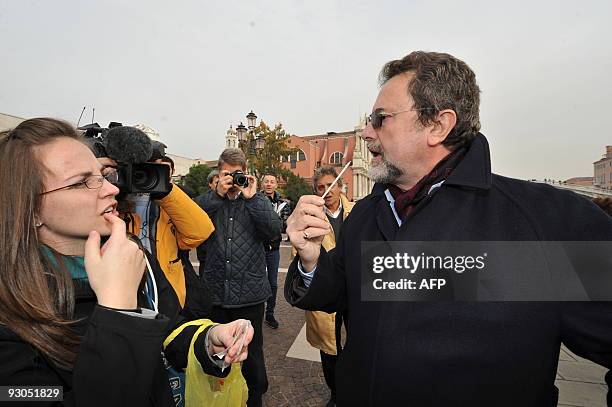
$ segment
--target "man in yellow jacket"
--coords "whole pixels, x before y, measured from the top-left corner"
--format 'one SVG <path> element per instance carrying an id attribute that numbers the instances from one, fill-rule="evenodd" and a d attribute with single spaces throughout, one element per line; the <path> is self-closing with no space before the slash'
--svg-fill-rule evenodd
<path id="1" fill-rule="evenodd" d="M 170 192 L 161 199 L 150 200 L 149 194 L 132 194 L 126 198 L 131 202 L 129 213 L 122 214 L 128 218 L 128 231 L 141 238 L 143 244 L 157 259 L 167 279 L 177 294 L 181 307 L 185 306 L 187 288 L 183 264 L 179 254 L 179 250 L 190 250 L 200 245 L 214 232 L 214 226 L 208 215 L 185 193 L 173 183 Z M 117 166 L 116 162 L 107 157 L 99 157 L 98 161 L 104 166 L 104 172 Z M 171 174 L 174 170 L 172 161 L 161 159 L 154 162 L 161 163 L 166 162 L 171 168 Z"/>
<path id="2" fill-rule="evenodd" d="M 327 405 L 329 407 L 335 406 L 336 389 L 335 384 L 335 369 L 337 358 L 336 329 L 336 313 L 330 314 L 319 311 L 306 311 L 306 334 L 308 342 L 314 347 L 320 350 L 323 373 L 327 384 L 331 392 L 331 398 Z M 333 186 L 325 198 L 325 211 L 328 221 L 332 227 L 332 231 L 324 237 L 322 245 L 328 252 L 335 247 L 343 222 L 352 210 L 353 205 L 342 192 L 343 179 L 339 179 L 338 183 Z M 338 175 L 334 167 L 320 167 L 313 176 L 313 187 L 316 194 L 322 196 Z"/>

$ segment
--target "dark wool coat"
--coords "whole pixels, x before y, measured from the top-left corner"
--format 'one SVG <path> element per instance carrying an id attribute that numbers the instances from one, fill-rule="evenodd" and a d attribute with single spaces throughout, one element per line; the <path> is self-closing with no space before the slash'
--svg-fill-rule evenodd
<path id="1" fill-rule="evenodd" d="M 290 303 L 303 309 L 348 312 L 348 334 L 346 346 L 337 364 L 337 405 L 341 407 L 372 406 L 516 406 L 551 407 L 557 405 L 558 392 L 554 384 L 561 342 L 579 356 L 595 361 L 608 368 L 612 368 L 612 302 L 366 302 L 361 300 L 361 241 L 612 241 L 612 220 L 586 198 L 548 186 L 507 178 L 491 173 L 488 143 L 483 135 L 477 135 L 466 155 L 443 185 L 418 205 L 402 226 L 398 227 L 381 185 L 377 185 L 369 196 L 358 202 L 344 224 L 336 250 L 321 254 L 311 286 L 306 290 L 297 270 L 297 258 L 291 265 L 286 279 L 285 296 Z M 608 372 L 606 379 L 609 385 L 612 377 Z"/>

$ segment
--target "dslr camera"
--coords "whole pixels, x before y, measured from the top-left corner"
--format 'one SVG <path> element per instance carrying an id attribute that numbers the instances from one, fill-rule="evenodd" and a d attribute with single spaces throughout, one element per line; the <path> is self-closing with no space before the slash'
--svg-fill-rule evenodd
<path id="1" fill-rule="evenodd" d="M 248 178 L 244 172 L 240 170 L 236 170 L 230 174 L 228 174 L 232 176 L 233 184 L 242 187 L 247 187 L 249 183 L 249 182 Z"/>
<path id="2" fill-rule="evenodd" d="M 163 196 L 170 192 L 172 187 L 170 181 L 170 169 L 168 165 L 149 162 L 165 156 L 165 144 L 152 140 L 142 131 L 133 127 L 124 126 L 120 123 L 111 122 L 107 128 L 102 128 L 96 123 L 77 128 L 84 132 L 85 141 L 96 157 L 108 157 L 117 162 L 118 181 L 116 185 L 120 190 L 122 194 L 137 193 L 149 193 L 153 195 Z"/>

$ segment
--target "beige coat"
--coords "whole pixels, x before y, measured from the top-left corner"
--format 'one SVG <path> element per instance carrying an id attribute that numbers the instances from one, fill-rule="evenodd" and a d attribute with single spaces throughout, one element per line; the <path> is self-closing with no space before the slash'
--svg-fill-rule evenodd
<path id="1" fill-rule="evenodd" d="M 330 314 L 322 311 L 306 311 L 306 333 L 307 341 L 314 347 L 330 355 L 336 355 L 337 351 L 336 345 L 335 328 L 335 313 Z M 328 251 L 334 248 L 336 244 L 335 236 L 333 230 L 325 236 L 322 242 L 322 246 Z M 340 197 L 343 208 L 343 221 L 348 216 L 353 207 L 354 203 L 349 201 L 343 193 Z"/>

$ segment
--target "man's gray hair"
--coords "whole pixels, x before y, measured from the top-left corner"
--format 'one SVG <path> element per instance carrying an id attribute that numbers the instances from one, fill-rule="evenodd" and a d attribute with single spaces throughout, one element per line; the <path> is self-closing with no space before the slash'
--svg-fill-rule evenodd
<path id="1" fill-rule="evenodd" d="M 219 171 L 217 170 L 213 170 L 208 174 L 207 179 L 207 183 L 210 184 L 215 176 L 219 176 Z"/>
<path id="2" fill-rule="evenodd" d="M 244 153 L 241 149 L 235 148 L 226 148 L 221 154 L 218 161 L 218 166 L 220 169 L 223 163 L 231 165 L 240 165 L 245 172 L 246 168 L 246 157 Z"/>
<path id="3" fill-rule="evenodd" d="M 379 77 L 381 85 L 395 76 L 409 71 L 415 75 L 408 85 L 408 93 L 414 101 L 414 108 L 418 110 L 418 117 L 421 124 L 428 125 L 434 122 L 436 116 L 441 110 L 450 109 L 456 113 L 458 121 L 443 143 L 452 150 L 470 144 L 480 130 L 479 109 L 480 97 L 480 90 L 476 82 L 475 74 L 466 63 L 446 53 L 415 51 L 401 59 L 388 62 L 382 69 Z"/>
<path id="4" fill-rule="evenodd" d="M 312 177 L 312 181 L 313 189 L 316 194 L 317 188 L 317 184 L 320 179 L 321 178 L 326 175 L 331 175 L 334 179 L 339 175 L 334 167 L 325 166 L 317 169 Z M 343 185 L 343 181 L 341 177 L 338 181 L 338 185 L 341 186 Z"/>

